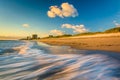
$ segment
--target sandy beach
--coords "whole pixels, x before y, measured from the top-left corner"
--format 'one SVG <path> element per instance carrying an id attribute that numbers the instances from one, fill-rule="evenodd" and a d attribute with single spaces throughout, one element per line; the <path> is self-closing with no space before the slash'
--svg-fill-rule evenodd
<path id="1" fill-rule="evenodd" d="M 106 34 L 98 34 L 94 35 L 78 36 L 73 37 L 59 38 L 54 38 L 44 39 L 38 40 L 41 42 L 43 42 L 51 45 L 64 46 L 71 46 L 73 48 L 85 50 L 103 50 L 107 51 L 120 52 L 120 33 L 110 33 Z"/>

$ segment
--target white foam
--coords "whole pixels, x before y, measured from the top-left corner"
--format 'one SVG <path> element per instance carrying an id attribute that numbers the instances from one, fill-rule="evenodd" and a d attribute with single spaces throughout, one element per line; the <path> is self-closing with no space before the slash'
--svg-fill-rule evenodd
<path id="1" fill-rule="evenodd" d="M 26 80 L 40 78 L 40 80 L 44 79 L 49 80 L 49 79 L 54 80 L 58 80 L 56 79 L 63 80 L 80 80 L 78 79 L 85 80 L 100 80 L 98 79 L 105 80 L 109 80 L 120 79 L 119 77 L 113 76 L 110 74 L 114 74 L 114 69 L 119 69 L 120 67 L 120 65 L 118 61 L 106 55 L 98 54 L 93 54 L 89 55 L 83 54 L 46 54 L 41 50 L 35 48 L 31 48 L 35 45 L 31 42 L 27 42 L 23 45 L 15 48 L 13 49 L 19 49 L 19 55 L 13 56 L 19 58 L 14 58 L 8 57 L 8 59 L 7 61 L 11 61 L 8 65 L 7 63 L 6 60 L 1 61 L 1 63 L 6 63 L 0 65 L 0 79 L 5 80 L 11 79 L 12 80 Z M 6 77 L 1 77 L 1 76 L 5 76 Z"/>

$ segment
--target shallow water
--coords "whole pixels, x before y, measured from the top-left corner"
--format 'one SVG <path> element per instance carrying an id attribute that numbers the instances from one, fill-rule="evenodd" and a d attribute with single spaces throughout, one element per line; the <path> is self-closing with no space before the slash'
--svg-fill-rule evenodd
<path id="1" fill-rule="evenodd" d="M 120 80 L 120 57 L 119 53 L 102 51 L 98 51 L 80 50 L 76 50 L 69 47 L 61 46 L 50 46 L 43 43 L 32 42 L 28 41 L 0 41 L 0 80 Z"/>

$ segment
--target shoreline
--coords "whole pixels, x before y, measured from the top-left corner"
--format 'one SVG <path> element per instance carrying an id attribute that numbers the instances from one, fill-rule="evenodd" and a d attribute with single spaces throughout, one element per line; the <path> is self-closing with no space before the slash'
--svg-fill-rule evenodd
<path id="1" fill-rule="evenodd" d="M 76 49 L 83 50 L 101 50 L 106 51 L 119 52 L 120 54 L 120 32 L 118 36 L 118 34 L 110 36 L 112 35 L 108 34 L 105 34 L 101 36 L 99 35 L 101 34 L 96 35 L 92 35 L 84 36 L 85 37 L 81 36 L 72 37 L 60 38 L 52 38 L 37 40 L 37 41 L 45 43 L 50 45 L 63 46 L 69 46 Z"/>

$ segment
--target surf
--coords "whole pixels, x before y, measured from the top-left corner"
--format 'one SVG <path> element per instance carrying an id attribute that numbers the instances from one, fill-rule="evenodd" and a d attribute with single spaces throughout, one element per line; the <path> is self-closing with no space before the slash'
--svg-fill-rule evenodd
<path id="1" fill-rule="evenodd" d="M 12 46 L 11 49 L 16 50 L 16 52 L 8 53 L 11 55 L 4 55 L 4 54 L 0 56 L 0 80 L 10 80 L 8 79 L 15 80 L 57 80 L 55 79 L 64 80 L 119 80 L 120 78 L 120 59 L 117 57 L 115 57 L 120 55 L 115 54 L 111 53 L 113 52 L 97 51 L 80 50 L 76 50 L 69 47 L 52 46 L 42 43 L 40 43 L 32 41 L 23 41 L 17 46 Z M 115 55 L 117 56 L 112 56 Z"/>

